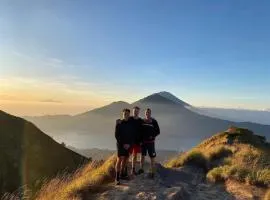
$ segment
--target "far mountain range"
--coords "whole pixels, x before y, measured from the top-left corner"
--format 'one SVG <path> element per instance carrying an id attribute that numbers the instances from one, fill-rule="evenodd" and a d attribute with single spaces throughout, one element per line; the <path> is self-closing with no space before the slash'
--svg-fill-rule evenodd
<path id="1" fill-rule="evenodd" d="M 143 118 L 143 110 L 148 107 L 152 109 L 153 116 L 159 123 L 161 130 L 161 134 L 158 139 L 157 148 L 172 150 L 184 150 L 193 146 L 201 140 L 206 138 L 216 133 L 221 130 L 225 130 L 232 125 L 249 129 L 264 136 L 269 139 L 270 137 L 270 125 L 264 125 L 260 123 L 248 122 L 240 119 L 239 115 L 226 116 L 223 114 L 219 114 L 213 110 L 202 109 L 194 107 L 188 103 L 181 100 L 169 92 L 158 92 L 130 104 L 124 101 L 120 101 L 73 116 L 69 115 L 56 115 L 33 117 L 24 117 L 28 120 L 34 123 L 42 130 L 53 137 L 77 148 L 90 148 L 94 147 L 111 149 L 115 147 L 114 131 L 116 119 L 120 118 L 122 108 L 128 108 L 132 109 L 133 106 L 138 106 L 142 109 L 141 116 Z M 79 138 L 84 138 L 82 143 Z"/>

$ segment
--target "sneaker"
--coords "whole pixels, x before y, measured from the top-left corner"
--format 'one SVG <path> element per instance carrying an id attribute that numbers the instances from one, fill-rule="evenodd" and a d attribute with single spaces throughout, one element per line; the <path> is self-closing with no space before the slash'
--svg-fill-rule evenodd
<path id="1" fill-rule="evenodd" d="M 143 174 L 144 172 L 144 170 L 143 169 L 139 169 L 137 174 L 140 175 L 138 174 Z"/>

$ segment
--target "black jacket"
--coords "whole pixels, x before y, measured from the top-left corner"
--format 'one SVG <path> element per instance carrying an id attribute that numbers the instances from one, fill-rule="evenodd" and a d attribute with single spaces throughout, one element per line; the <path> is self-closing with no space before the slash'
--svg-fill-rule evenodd
<path id="1" fill-rule="evenodd" d="M 155 119 L 152 118 L 151 121 L 147 121 L 146 119 L 143 120 L 142 127 L 142 138 L 143 142 L 152 142 L 156 139 L 154 138 L 160 134 L 160 129 L 158 123 Z"/>
<path id="2" fill-rule="evenodd" d="M 116 122 L 115 131 L 115 137 L 117 141 L 117 144 L 123 145 L 124 144 L 134 144 L 135 140 L 135 134 L 132 120 L 126 120 L 128 121 L 118 119 Z"/>
<path id="3" fill-rule="evenodd" d="M 138 145 L 141 143 L 142 143 L 142 126 L 143 120 L 140 118 L 135 119 L 134 117 L 130 117 L 130 119 L 132 122 L 134 130 L 135 138 L 133 139 L 135 139 L 134 143 Z"/>

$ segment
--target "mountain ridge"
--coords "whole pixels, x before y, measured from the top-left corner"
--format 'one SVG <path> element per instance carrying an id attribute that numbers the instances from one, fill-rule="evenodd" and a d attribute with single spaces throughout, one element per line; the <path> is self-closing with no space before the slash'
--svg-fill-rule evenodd
<path id="1" fill-rule="evenodd" d="M 192 110 L 190 105 L 179 99 L 174 99 L 174 96 L 171 97 L 172 94 L 164 92 L 159 92 L 148 96 L 130 104 L 122 101 L 114 102 L 108 105 L 84 113 L 80 115 L 73 116 L 67 119 L 65 118 L 54 119 L 34 118 L 27 118 L 47 133 L 50 133 L 52 136 L 67 133 L 65 132 L 75 133 L 71 136 L 77 135 L 94 136 L 96 143 L 94 144 L 86 144 L 90 146 L 83 146 L 83 148 L 94 148 L 98 144 L 106 148 L 115 148 L 115 144 L 110 141 L 114 141 L 113 133 L 116 119 L 121 117 L 121 112 L 123 108 L 128 108 L 132 109 L 133 106 L 139 106 L 141 109 L 141 115 L 143 118 L 145 108 L 151 108 L 153 117 L 157 119 L 160 124 L 161 130 L 161 134 L 159 138 L 157 138 L 157 145 L 162 149 L 167 149 L 167 145 L 172 150 L 181 146 L 181 150 L 189 148 L 200 140 L 210 136 L 210 135 L 226 128 L 231 125 L 240 126 L 261 133 L 269 139 L 270 126 L 247 122 L 241 123 L 210 116 L 207 116 L 202 113 L 198 113 Z M 63 141 L 66 143 L 72 145 L 69 141 Z"/>
<path id="2" fill-rule="evenodd" d="M 70 172 L 74 170 L 80 165 L 89 160 L 77 153 L 66 148 L 62 145 L 53 140 L 53 138 L 40 130 L 32 123 L 21 118 L 9 114 L 3 111 L 0 111 L 0 123 L 1 127 L 0 132 L 0 164 L 0 197 L 3 192 L 12 192 L 25 185 L 30 189 L 34 190 L 39 187 L 43 179 L 55 176 L 58 173 L 63 171 Z"/>

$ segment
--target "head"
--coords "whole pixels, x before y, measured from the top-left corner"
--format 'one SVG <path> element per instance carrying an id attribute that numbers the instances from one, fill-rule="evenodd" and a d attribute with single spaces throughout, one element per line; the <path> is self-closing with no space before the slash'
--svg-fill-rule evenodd
<path id="1" fill-rule="evenodd" d="M 140 108 L 138 106 L 134 106 L 136 107 L 133 107 L 133 115 L 134 117 L 138 117 L 139 116 Z"/>
<path id="2" fill-rule="evenodd" d="M 128 120 L 130 116 L 130 110 L 126 108 L 124 109 L 123 109 L 122 113 L 122 117 L 124 120 Z"/>
<path id="3" fill-rule="evenodd" d="M 145 111 L 145 115 L 146 119 L 150 119 L 151 117 L 151 109 L 149 108 L 148 107 Z"/>

